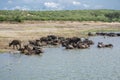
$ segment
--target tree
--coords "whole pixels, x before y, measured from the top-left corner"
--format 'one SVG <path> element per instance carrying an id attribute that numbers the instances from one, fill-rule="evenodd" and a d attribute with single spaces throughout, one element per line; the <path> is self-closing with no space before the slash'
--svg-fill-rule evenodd
<path id="1" fill-rule="evenodd" d="M 14 19 L 14 21 L 18 22 L 22 22 L 23 21 L 21 17 L 20 16 L 16 16 Z"/>
<path id="2" fill-rule="evenodd" d="M 114 18 L 118 18 L 119 20 L 120 16 L 120 12 L 111 12 L 113 13 L 108 13 L 104 15 L 112 21 Z"/>

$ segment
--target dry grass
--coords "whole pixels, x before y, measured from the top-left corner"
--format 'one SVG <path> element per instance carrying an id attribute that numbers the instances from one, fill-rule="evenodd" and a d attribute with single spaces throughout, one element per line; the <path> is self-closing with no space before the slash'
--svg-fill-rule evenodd
<path id="1" fill-rule="evenodd" d="M 15 39 L 19 39 L 23 41 L 25 43 L 28 41 L 26 40 L 34 39 L 38 39 L 42 36 L 46 36 L 50 34 L 58 35 L 59 36 L 69 37 L 76 36 L 80 36 L 78 37 L 82 36 L 82 37 L 86 35 L 87 33 L 93 31 L 91 32 L 102 31 L 100 32 L 105 31 L 120 31 L 120 23 L 111 23 L 95 22 L 77 22 L 65 21 L 67 22 L 61 21 L 44 21 L 34 22 L 35 21 L 31 22 L 19 23 L 10 24 L 12 23 L 0 23 L 0 49 L 3 50 L 9 50 L 8 44 L 11 40 Z"/>

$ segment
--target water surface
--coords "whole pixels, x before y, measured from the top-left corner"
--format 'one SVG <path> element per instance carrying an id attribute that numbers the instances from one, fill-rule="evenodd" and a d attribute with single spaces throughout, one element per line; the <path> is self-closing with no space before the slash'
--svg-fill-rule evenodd
<path id="1" fill-rule="evenodd" d="M 19 54 L 18 52 L 17 54 L 11 53 L 12 54 L 8 53 L 0 54 L 0 80 L 120 80 L 120 37 L 105 37 L 107 38 L 99 37 L 91 37 L 91 39 L 96 43 L 88 49 L 84 49 L 80 50 L 76 49 L 77 50 L 65 50 L 65 49 L 61 47 L 53 48 L 45 48 L 45 53 L 42 53 L 44 54 L 39 56 L 35 55 L 30 56 Z M 105 43 L 111 43 L 115 46 L 113 48 L 109 48 L 99 49 L 96 47 L 98 42 L 102 42 L 101 41 Z"/>

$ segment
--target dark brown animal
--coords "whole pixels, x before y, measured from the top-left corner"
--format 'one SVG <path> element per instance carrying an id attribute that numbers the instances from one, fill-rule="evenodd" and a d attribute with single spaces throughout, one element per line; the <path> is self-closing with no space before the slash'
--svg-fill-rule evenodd
<path id="1" fill-rule="evenodd" d="M 100 48 L 102 48 L 106 46 L 102 43 L 104 42 L 98 42 L 98 43 L 97 47 Z"/>
<path id="2" fill-rule="evenodd" d="M 34 46 L 32 50 L 33 50 L 34 53 L 32 54 L 39 54 L 44 52 L 42 48 L 37 46 Z"/>
<path id="3" fill-rule="evenodd" d="M 29 40 L 29 44 L 33 46 L 41 46 L 40 40 Z"/>
<path id="4" fill-rule="evenodd" d="M 74 49 L 74 47 L 73 46 L 69 44 L 69 45 L 66 46 L 66 49 Z"/>
<path id="5" fill-rule="evenodd" d="M 102 42 L 98 42 L 98 43 L 97 47 L 100 48 L 112 48 L 114 46 L 111 44 L 103 44 Z"/>
<path id="6" fill-rule="evenodd" d="M 39 54 L 44 52 L 42 48 L 37 46 L 33 46 L 33 47 L 28 45 L 24 45 L 24 48 L 19 49 L 20 52 L 26 55 L 31 55 L 36 54 L 34 55 L 39 55 Z"/>
<path id="7" fill-rule="evenodd" d="M 90 32 L 89 31 L 88 36 L 95 36 L 95 34 L 94 34 Z"/>
<path id="8" fill-rule="evenodd" d="M 105 47 L 113 48 L 112 47 L 114 46 L 111 44 L 106 44 Z"/>
<path id="9" fill-rule="evenodd" d="M 19 40 L 14 40 L 9 43 L 9 47 L 13 46 L 13 48 L 14 50 L 16 46 L 16 50 L 17 49 L 21 48 L 21 41 Z"/>

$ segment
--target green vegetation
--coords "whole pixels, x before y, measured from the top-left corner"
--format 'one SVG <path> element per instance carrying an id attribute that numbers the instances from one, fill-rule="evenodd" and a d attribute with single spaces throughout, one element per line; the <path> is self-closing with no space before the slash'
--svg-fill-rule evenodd
<path id="1" fill-rule="evenodd" d="M 1 23 L 3 21 L 8 21 L 13 22 L 11 21 L 15 22 L 13 21 L 18 22 L 22 22 L 27 20 L 32 21 L 30 20 L 39 21 L 50 21 L 48 20 L 57 21 L 96 21 L 111 22 L 120 22 L 120 10 L 69 10 L 53 11 L 29 11 L 13 10 L 0 10 L 0 19 Z"/>

